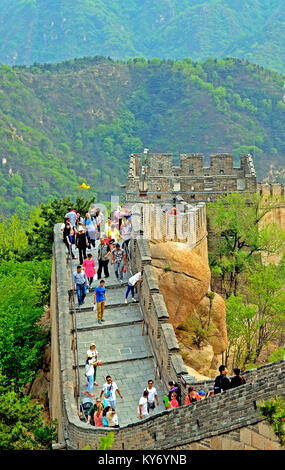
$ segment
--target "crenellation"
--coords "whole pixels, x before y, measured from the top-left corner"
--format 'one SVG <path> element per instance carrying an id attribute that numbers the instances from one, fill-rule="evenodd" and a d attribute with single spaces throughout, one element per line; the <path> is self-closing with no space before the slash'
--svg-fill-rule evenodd
<path id="1" fill-rule="evenodd" d="M 256 192 L 256 176 L 253 161 L 251 155 L 241 155 L 239 167 L 234 166 L 232 154 L 210 154 L 210 165 L 205 167 L 203 154 L 179 154 L 179 165 L 172 165 L 173 158 L 172 154 L 154 154 L 136 155 L 136 172 L 132 171 L 128 173 L 126 188 L 126 203 L 142 201 L 142 197 L 147 196 L 149 203 L 168 202 L 172 203 L 174 198 L 182 196 L 185 201 L 192 204 L 199 202 L 211 202 L 230 192 Z M 134 156 L 130 155 L 130 166 L 133 167 Z"/>
<path id="2" fill-rule="evenodd" d="M 279 183 L 270 183 L 272 184 L 266 183 L 261 183 L 259 182 L 257 186 L 258 192 L 260 195 L 267 196 L 277 196 L 283 198 L 284 198 L 285 194 L 285 184 Z"/>

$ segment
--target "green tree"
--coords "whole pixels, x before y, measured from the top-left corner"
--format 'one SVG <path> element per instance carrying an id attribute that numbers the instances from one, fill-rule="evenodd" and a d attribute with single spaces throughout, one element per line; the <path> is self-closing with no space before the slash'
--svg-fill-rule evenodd
<path id="1" fill-rule="evenodd" d="M 43 307 L 49 300 L 51 269 L 51 260 L 27 262 L 18 262 L 13 260 L 0 263 L 0 281 L 1 285 L 0 296 L 0 367 L 5 375 L 14 384 L 17 392 L 28 382 L 32 382 L 37 370 L 41 365 L 44 349 L 49 337 L 49 331 L 42 328 L 39 322 L 43 314 Z"/>
<path id="2" fill-rule="evenodd" d="M 22 250 L 20 252 L 21 259 L 31 260 L 32 259 L 45 259 L 50 258 L 52 254 L 53 235 L 54 225 L 57 223 L 63 222 L 68 206 L 74 207 L 82 216 L 88 211 L 91 204 L 95 201 L 95 196 L 91 199 L 87 200 L 78 197 L 74 202 L 68 197 L 61 199 L 54 199 L 50 202 L 46 204 L 43 203 L 33 216 L 33 222 L 26 231 L 28 245 Z"/>
<path id="3" fill-rule="evenodd" d="M 284 427 L 285 419 L 285 405 L 284 400 L 281 396 L 277 396 L 270 399 L 262 401 L 262 402 L 257 404 L 260 413 L 265 419 L 271 427 L 278 439 L 281 446 L 285 447 L 285 431 Z"/>
<path id="4" fill-rule="evenodd" d="M 281 264 L 278 266 L 272 264 L 268 265 L 258 265 L 248 267 L 245 286 L 244 290 L 246 295 L 247 303 L 257 307 L 257 313 L 254 321 L 256 334 L 249 353 L 254 359 L 254 364 L 259 357 L 264 346 L 279 336 L 284 332 L 285 316 L 285 267 Z"/>
<path id="5" fill-rule="evenodd" d="M 208 205 L 208 213 L 210 230 L 213 234 L 213 241 L 210 250 L 210 265 L 213 275 L 220 275 L 224 291 L 227 298 L 232 294 L 237 294 L 241 276 L 245 273 L 248 264 L 251 264 L 255 259 L 263 254 L 274 254 L 279 253 L 285 245 L 285 231 L 278 228 L 276 224 L 270 223 L 263 223 L 265 215 L 279 205 L 279 199 L 275 198 L 265 198 L 256 193 L 246 195 L 239 193 L 230 193 L 226 197 L 218 199 L 218 201 Z"/>
<path id="6" fill-rule="evenodd" d="M 14 257 L 16 252 L 26 249 L 28 245 L 28 239 L 25 230 L 27 226 L 26 220 L 21 219 L 16 213 L 9 217 L 0 214 L 0 256 L 1 260 L 8 260 Z"/>
<path id="7" fill-rule="evenodd" d="M 56 420 L 49 426 L 44 423 L 42 415 L 42 406 L 36 402 L 32 404 L 30 396 L 20 396 L 15 391 L 13 386 L 8 384 L 6 379 L 0 370 L 0 450 L 38 450 L 51 449 L 52 441 L 57 439 Z"/>
<path id="8" fill-rule="evenodd" d="M 241 367 L 257 365 L 256 364 L 265 345 L 279 337 L 284 331 L 285 309 L 285 271 L 282 265 L 277 266 L 273 265 L 264 266 L 257 264 L 253 267 L 248 267 L 243 295 L 231 295 L 226 302 L 226 320 L 228 336 L 228 347 L 226 353 L 226 359 L 227 361 L 231 354 L 233 363 L 238 363 Z"/>

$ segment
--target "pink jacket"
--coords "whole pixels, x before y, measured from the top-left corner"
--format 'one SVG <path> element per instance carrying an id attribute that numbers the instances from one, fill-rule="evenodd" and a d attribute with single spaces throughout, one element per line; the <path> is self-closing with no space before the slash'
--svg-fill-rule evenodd
<path id="1" fill-rule="evenodd" d="M 94 416 L 94 422 L 96 427 L 102 427 L 103 425 L 103 413 L 101 412 L 98 418 L 98 416 L 97 415 L 95 411 Z"/>
<path id="2" fill-rule="evenodd" d="M 85 259 L 83 263 L 83 267 L 84 267 L 87 278 L 89 278 L 94 277 L 95 271 L 95 263 L 94 259 L 88 260 L 89 259 Z"/>

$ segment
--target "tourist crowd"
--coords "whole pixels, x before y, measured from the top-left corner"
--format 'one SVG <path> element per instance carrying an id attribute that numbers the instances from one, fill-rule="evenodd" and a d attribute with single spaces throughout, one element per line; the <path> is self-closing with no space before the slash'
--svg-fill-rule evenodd
<path id="1" fill-rule="evenodd" d="M 94 285 L 94 309 L 97 313 L 97 321 L 100 326 L 104 320 L 104 309 L 106 301 L 106 291 L 105 282 L 102 278 L 103 271 L 105 279 L 109 277 L 109 262 L 114 268 L 114 274 L 119 283 L 123 283 L 124 275 L 129 257 L 129 244 L 131 237 L 131 214 L 127 209 L 124 214 L 119 205 L 117 209 L 106 221 L 103 214 L 98 208 L 92 216 L 88 211 L 83 218 L 73 207 L 68 207 L 64 222 L 61 227 L 64 242 L 72 259 L 78 259 L 75 255 L 75 250 L 78 250 L 79 262 L 76 269 L 72 274 L 73 289 L 77 296 L 79 309 L 84 303 L 86 295 Z M 234 375 L 231 381 L 227 376 L 228 371 L 225 365 L 220 365 L 219 370 L 220 374 L 215 378 L 214 385 L 210 385 L 207 392 L 200 390 L 196 391 L 193 386 L 189 386 L 187 395 L 183 404 L 180 386 L 174 382 L 168 382 L 169 393 L 163 397 L 163 401 L 165 409 L 177 408 L 183 405 L 188 405 L 212 397 L 216 394 L 241 385 L 245 383 L 245 379 L 241 376 L 238 368 L 233 369 Z M 87 424 L 93 425 L 97 427 L 119 427 L 116 402 L 117 395 L 122 399 L 123 397 L 115 381 L 108 375 L 100 393 L 88 412 Z M 102 361 L 98 359 L 98 353 L 95 343 L 91 343 L 86 355 L 85 374 L 87 378 L 87 389 L 85 393 L 88 397 L 95 397 L 93 387 L 98 385 L 96 379 L 98 367 L 102 366 Z M 139 400 L 137 412 L 140 419 L 148 418 L 159 403 L 157 390 L 152 379 L 150 379 Z M 128 279 L 127 288 L 125 294 L 125 303 L 128 304 L 128 296 L 131 291 L 132 301 L 136 302 L 134 290 L 136 285 L 143 280 L 143 269 Z M 95 250 L 95 260 L 91 251 L 92 246 Z"/>

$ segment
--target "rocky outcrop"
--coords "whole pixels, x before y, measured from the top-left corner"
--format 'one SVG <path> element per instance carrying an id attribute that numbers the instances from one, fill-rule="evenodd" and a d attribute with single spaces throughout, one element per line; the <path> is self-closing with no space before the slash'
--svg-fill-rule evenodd
<path id="1" fill-rule="evenodd" d="M 163 295 L 169 315 L 169 320 L 175 328 L 187 319 L 190 313 L 194 313 L 201 301 L 205 296 L 208 290 L 210 282 L 210 269 L 197 254 L 194 253 L 182 243 L 176 242 L 167 242 L 163 243 L 150 243 L 150 249 L 152 260 L 152 264 L 155 269 L 159 284 L 160 291 Z"/>
<path id="2" fill-rule="evenodd" d="M 225 316 L 225 303 L 221 296 L 209 291 L 211 276 L 209 267 L 201 257 L 183 243 L 175 242 L 154 243 L 150 242 L 150 249 L 152 260 L 152 265 L 155 269 L 160 291 L 164 298 L 170 321 L 176 330 L 180 348 L 185 364 L 203 376 L 212 377 L 217 374 L 217 368 L 221 359 L 221 355 L 227 347 L 227 332 Z M 199 316 L 203 320 L 211 319 L 211 328 L 208 336 L 199 348 L 189 347 L 189 340 L 193 332 L 190 328 Z M 178 327 L 183 325 L 182 335 Z"/>
<path id="3" fill-rule="evenodd" d="M 224 299 L 220 295 L 215 293 L 212 300 L 211 300 L 206 296 L 201 300 L 200 305 L 203 309 L 205 316 L 208 316 L 211 308 L 211 316 L 214 328 L 209 337 L 208 341 L 211 345 L 213 349 L 214 354 L 218 355 L 225 351 L 227 347 L 227 338 L 226 315 L 226 309 Z"/>

